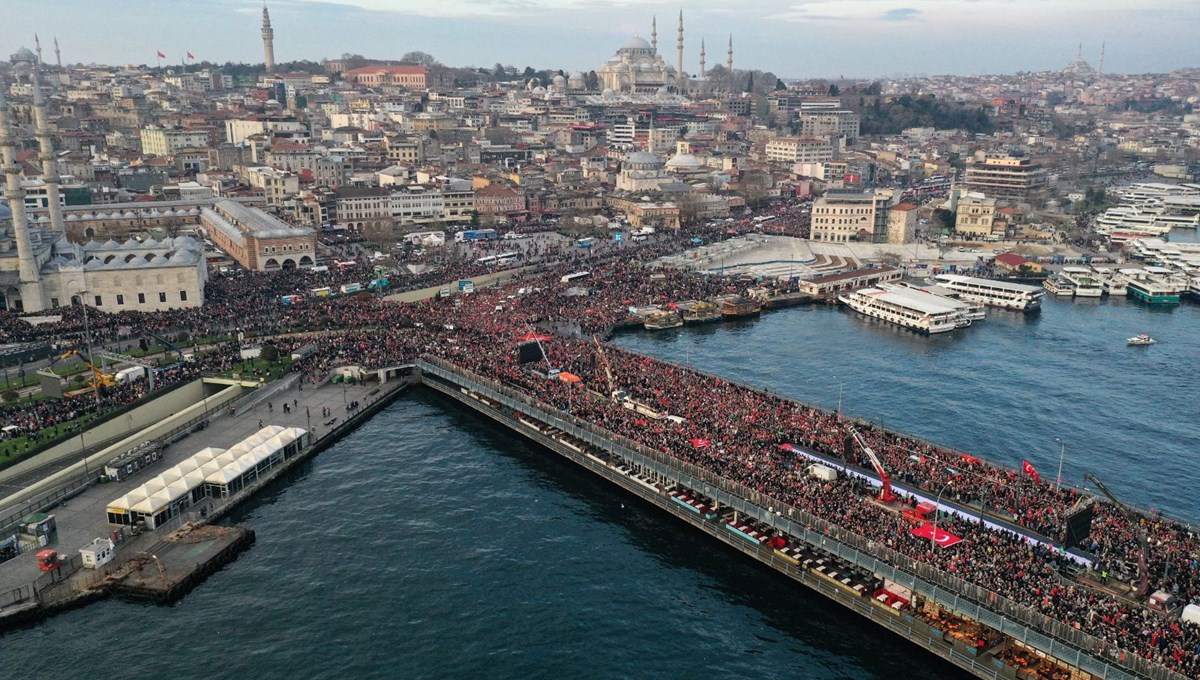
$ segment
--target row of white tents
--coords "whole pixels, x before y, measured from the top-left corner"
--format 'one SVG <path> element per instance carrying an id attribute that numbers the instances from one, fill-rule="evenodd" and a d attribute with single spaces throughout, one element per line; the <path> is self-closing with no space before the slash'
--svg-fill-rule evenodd
<path id="1" fill-rule="evenodd" d="M 267 426 L 228 449 L 207 447 L 133 490 L 109 503 L 106 509 L 109 523 L 130 526 L 144 520 L 146 528 L 152 529 L 177 516 L 182 510 L 206 497 L 228 498 L 252 483 L 265 473 L 301 452 L 309 443 L 308 432 L 300 427 Z"/>

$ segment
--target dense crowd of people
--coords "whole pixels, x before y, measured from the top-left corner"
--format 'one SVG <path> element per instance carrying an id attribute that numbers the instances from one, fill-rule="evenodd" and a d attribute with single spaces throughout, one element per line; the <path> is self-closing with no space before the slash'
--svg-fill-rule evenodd
<path id="1" fill-rule="evenodd" d="M 422 355 L 437 356 L 522 390 L 573 415 L 761 491 L 890 548 L 1096 636 L 1114 649 L 1125 650 L 1189 675 L 1200 675 L 1200 629 L 1116 594 L 1072 579 L 1069 558 L 1058 550 L 956 515 L 939 519 L 939 527 L 966 540 L 947 550 L 911 534 L 907 517 L 874 501 L 874 488 L 847 476 L 830 483 L 811 477 L 783 445 L 789 443 L 866 468 L 870 465 L 860 447 L 846 445 L 853 426 L 874 451 L 895 480 L 991 512 L 1044 537 L 1047 544 L 1063 542 L 1065 516 L 1080 500 L 1079 492 L 955 451 L 678 366 L 610 348 L 601 353 L 591 336 L 604 336 L 629 317 L 631 308 L 745 292 L 737 281 L 653 267 L 652 262 L 694 238 L 716 240 L 753 224 L 719 222 L 688 228 L 677 235 L 634 246 L 535 254 L 540 267 L 497 287 L 405 305 L 389 303 L 373 292 L 316 300 L 311 289 L 371 280 L 376 264 L 363 262 L 332 269 L 213 276 L 203 308 L 162 313 L 88 313 L 93 343 L 120 343 L 149 334 L 201 338 L 239 331 L 255 336 L 269 336 L 281 355 L 304 350 L 291 368 L 315 383 L 341 364 L 373 369 L 408 362 Z M 1150 537 L 1150 584 L 1188 602 L 1200 602 L 1197 562 L 1200 541 L 1187 525 L 1147 514 L 1134 522 L 1107 502 L 1096 504 L 1097 514 L 1084 550 L 1092 556 L 1094 579 L 1136 580 L 1139 531 Z M 459 256 L 415 256 L 393 263 L 388 292 L 433 286 L 482 273 L 478 255 L 504 247 L 493 244 Z M 516 349 L 531 332 L 555 337 L 542 341 L 549 364 L 577 375 L 597 394 L 621 390 L 645 405 L 685 418 L 683 423 L 650 418 L 562 381 L 544 379 L 517 361 Z M 55 311 L 62 319 L 33 326 L 11 313 L 0 313 L 0 340 L 76 343 L 84 321 L 78 306 Z M 0 414 L 34 430 L 96 411 L 95 401 L 72 399 Z M 198 353 L 196 361 L 159 384 L 188 379 L 202 372 L 228 370 L 237 364 L 239 343 L 227 342 Z M 103 398 L 99 410 L 110 410 L 139 397 L 145 385 L 135 383 Z M 802 209 L 793 206 L 765 224 L 792 230 L 807 220 Z M 591 272 L 582 280 L 563 283 L 566 273 Z M 281 297 L 301 295 L 303 300 L 283 305 Z"/>

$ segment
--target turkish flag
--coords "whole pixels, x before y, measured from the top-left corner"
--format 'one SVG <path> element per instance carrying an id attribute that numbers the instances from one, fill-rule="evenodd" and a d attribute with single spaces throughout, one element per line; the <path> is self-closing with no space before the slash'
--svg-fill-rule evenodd
<path id="1" fill-rule="evenodd" d="M 967 463 L 982 463 L 983 461 L 978 458 L 965 453 L 961 454 L 962 460 Z"/>
<path id="2" fill-rule="evenodd" d="M 1040 475 L 1034 467 L 1029 461 L 1025 460 L 1022 464 L 1022 473 L 1031 477 L 1036 481 L 1041 481 Z"/>
<path id="3" fill-rule="evenodd" d="M 711 444 L 710 440 L 705 439 L 701 438 L 694 438 L 689 440 L 693 447 L 697 449 L 706 448 L 710 446 Z"/>
<path id="4" fill-rule="evenodd" d="M 160 58 L 166 58 L 166 55 L 164 54 L 160 51 L 157 52 L 157 57 Z"/>
<path id="5" fill-rule="evenodd" d="M 924 539 L 929 540 L 946 549 L 964 540 L 962 538 L 941 529 L 935 528 L 931 523 L 926 523 L 911 531 L 912 534 Z"/>
<path id="6" fill-rule="evenodd" d="M 185 54 L 187 54 L 187 58 L 190 59 L 194 60 L 195 58 L 193 54 L 190 51 Z"/>

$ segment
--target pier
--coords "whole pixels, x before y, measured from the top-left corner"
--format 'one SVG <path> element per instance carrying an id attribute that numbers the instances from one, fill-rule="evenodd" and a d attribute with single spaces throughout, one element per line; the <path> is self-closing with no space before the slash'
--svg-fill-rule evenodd
<path id="1" fill-rule="evenodd" d="M 48 547 L 58 552 L 58 566 L 44 570 L 31 548 L 0 566 L 0 630 L 23 625 L 110 595 L 165 603 L 177 600 L 255 543 L 255 531 L 244 526 L 221 526 L 216 523 L 268 485 L 358 427 L 415 383 L 409 364 L 366 374 L 370 380 L 353 384 L 324 382 L 305 386 L 297 379 L 284 379 L 259 388 L 226 407 L 209 412 L 203 436 L 172 440 L 160 462 L 122 482 L 96 483 L 97 470 L 66 475 L 54 489 L 38 489 L 21 512 L 44 511 L 54 514 L 57 524 L 56 538 Z M 206 496 L 195 500 L 159 527 L 138 533 L 129 527 L 119 528 L 105 521 L 106 507 L 116 498 L 207 446 L 228 447 L 253 435 L 265 425 L 296 427 L 306 431 L 305 445 L 226 498 Z M 93 568 L 85 567 L 76 549 L 97 538 L 114 538 L 114 559 Z M 324 408 L 332 415 L 321 417 Z M 173 439 L 180 433 L 169 431 Z"/>

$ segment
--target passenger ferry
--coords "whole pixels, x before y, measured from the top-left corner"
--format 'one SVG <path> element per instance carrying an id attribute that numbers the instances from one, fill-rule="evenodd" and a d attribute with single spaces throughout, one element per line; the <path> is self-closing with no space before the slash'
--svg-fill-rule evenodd
<path id="1" fill-rule="evenodd" d="M 725 318 L 742 318 L 756 315 L 761 312 L 761 302 L 742 296 L 735 296 L 722 300 L 720 312 Z"/>
<path id="2" fill-rule="evenodd" d="M 1180 305 L 1180 294 L 1183 288 L 1180 284 L 1174 281 L 1148 278 L 1129 281 L 1127 285 L 1127 293 L 1129 297 L 1148 304 L 1157 305 Z"/>
<path id="3" fill-rule="evenodd" d="M 1101 297 L 1103 293 L 1103 287 L 1100 281 L 1090 269 L 1085 267 L 1070 266 L 1062 268 L 1062 277 L 1074 285 L 1074 297 Z"/>
<path id="4" fill-rule="evenodd" d="M 971 324 L 971 320 L 967 319 L 963 310 L 952 305 L 950 301 L 940 301 L 933 296 L 917 292 L 907 293 L 893 292 L 877 288 L 867 288 L 840 295 L 838 299 L 855 311 L 866 316 L 879 319 L 926 334 L 934 334 L 952 331 Z"/>
<path id="5" fill-rule="evenodd" d="M 986 317 L 986 310 L 985 305 L 959 299 L 954 292 L 942 287 L 934 285 L 921 285 L 910 282 L 901 282 L 899 283 L 880 283 L 877 287 L 884 290 L 901 294 L 915 294 L 919 296 L 931 296 L 934 301 L 945 303 L 962 311 L 965 317 L 971 321 L 983 321 Z"/>
<path id="6" fill-rule="evenodd" d="M 1046 278 L 1043 282 L 1043 288 L 1052 295 L 1059 297 L 1073 297 L 1075 293 L 1075 286 L 1073 282 L 1060 275 L 1056 275 Z"/>
<path id="7" fill-rule="evenodd" d="M 1189 279 L 1188 286 L 1185 292 L 1185 294 L 1195 300 L 1200 300 L 1200 277 L 1193 277 Z"/>
<path id="8" fill-rule="evenodd" d="M 722 316 L 721 312 L 714 303 L 704 301 L 698 301 L 685 306 L 681 304 L 683 323 L 692 324 L 708 323 L 721 320 Z"/>
<path id="9" fill-rule="evenodd" d="M 683 325 L 683 320 L 677 312 L 668 310 L 655 311 L 646 316 L 643 326 L 648 330 L 661 330 L 677 328 Z"/>
<path id="10" fill-rule="evenodd" d="M 950 274 L 939 274 L 934 277 L 935 282 L 956 293 L 963 299 L 984 304 L 988 306 L 1034 313 L 1040 309 L 1045 293 L 1040 287 L 1022 284 Z"/>
<path id="11" fill-rule="evenodd" d="M 1104 293 L 1112 297 L 1125 297 L 1127 294 L 1127 285 L 1129 280 L 1135 277 L 1135 273 L 1141 270 L 1133 269 L 1121 269 L 1111 273 L 1109 277 L 1102 282 Z"/>

